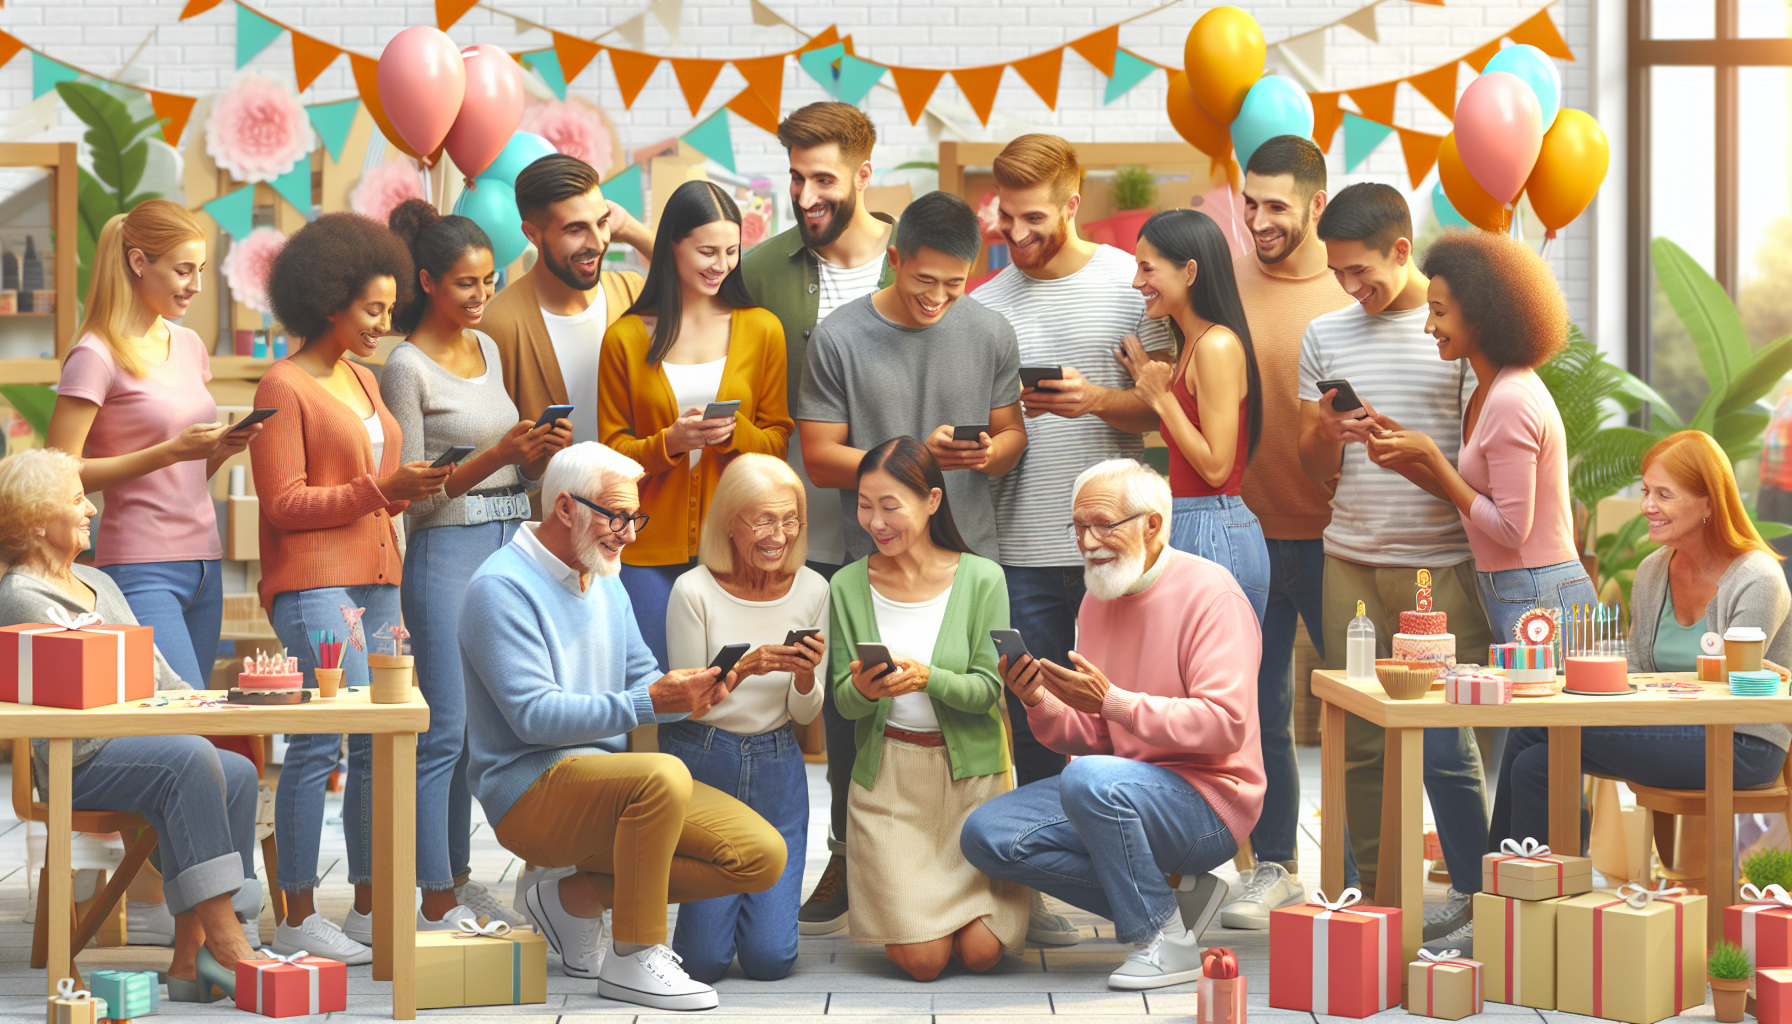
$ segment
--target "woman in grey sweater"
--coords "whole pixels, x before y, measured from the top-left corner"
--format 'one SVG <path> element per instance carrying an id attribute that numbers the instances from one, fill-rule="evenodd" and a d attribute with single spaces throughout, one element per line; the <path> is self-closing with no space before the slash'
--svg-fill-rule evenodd
<path id="1" fill-rule="evenodd" d="M 1642 561 L 1632 587 L 1628 663 L 1629 672 L 1688 672 L 1696 670 L 1701 635 L 1740 626 L 1758 628 L 1766 635 L 1765 658 L 1781 665 L 1792 663 L 1792 597 L 1773 550 L 1760 536 L 1744 510 L 1729 460 L 1711 436 L 1684 430 L 1661 440 L 1642 459 L 1643 505 L 1650 540 L 1662 546 Z M 1696 789 L 1704 787 L 1705 728 L 1692 725 L 1604 727 L 1582 729 L 1582 763 L 1585 770 L 1661 788 Z M 1502 839 L 1542 838 L 1547 833 L 1548 730 L 1522 727 L 1509 732 L 1488 840 L 1496 851 Z M 1736 725 L 1734 737 L 1734 784 L 1739 790 L 1767 785 L 1780 774 L 1792 735 L 1784 724 Z"/>
<path id="2" fill-rule="evenodd" d="M 213 985 L 232 994 L 236 961 L 252 953 L 233 900 L 258 914 L 261 896 L 252 861 L 258 783 L 254 765 L 240 754 L 219 750 L 199 735 L 74 740 L 73 803 L 74 809 L 137 812 L 156 830 L 167 904 L 175 919 L 174 953 L 168 974 L 170 1000 L 210 1002 Z M 94 611 L 108 624 L 137 624 L 125 597 L 108 574 L 73 561 L 90 543 L 90 518 L 96 510 L 83 493 L 78 460 L 58 450 L 33 450 L 0 460 L 0 558 L 9 568 L 0 579 L 0 625 L 45 621 L 52 606 L 73 615 Z M 154 655 L 157 690 L 188 690 L 158 650 Z M 32 741 L 38 779 L 47 778 L 47 742 Z"/>

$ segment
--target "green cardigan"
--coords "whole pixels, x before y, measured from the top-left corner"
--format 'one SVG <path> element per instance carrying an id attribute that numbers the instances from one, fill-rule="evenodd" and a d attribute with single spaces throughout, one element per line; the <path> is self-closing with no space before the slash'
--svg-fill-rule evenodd
<path id="1" fill-rule="evenodd" d="M 962 555 L 929 666 L 929 680 L 923 692 L 930 697 L 939 720 L 954 780 L 1008 772 L 1011 763 L 1001 714 L 1003 687 L 989 630 L 1009 628 L 1009 604 L 1004 574 L 995 562 L 969 553 Z M 868 700 L 852 683 L 849 664 L 857 658 L 856 645 L 861 642 L 881 642 L 868 575 L 868 559 L 860 559 L 840 569 L 831 580 L 831 612 L 830 665 L 835 707 L 844 718 L 856 720 L 857 753 L 851 777 L 867 790 L 874 787 L 880 763 L 883 733 L 893 699 Z"/>

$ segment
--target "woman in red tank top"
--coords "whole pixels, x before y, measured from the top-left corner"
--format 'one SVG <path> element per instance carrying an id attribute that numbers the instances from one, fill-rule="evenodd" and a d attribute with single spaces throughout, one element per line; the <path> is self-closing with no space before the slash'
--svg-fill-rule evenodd
<path id="1" fill-rule="evenodd" d="M 1147 221 L 1138 238 L 1135 287 L 1145 298 L 1147 315 L 1157 320 L 1170 316 L 1186 343 L 1175 368 L 1149 359 L 1135 337 L 1126 338 L 1120 360 L 1134 379 L 1137 395 L 1159 416 L 1161 432 L 1168 446 L 1173 506 L 1170 543 L 1174 548 L 1215 561 L 1233 574 L 1261 620 L 1266 605 L 1269 570 L 1267 550 L 1259 522 L 1240 497 L 1243 475 L 1261 432 L 1261 388 L 1252 341 L 1235 282 L 1229 248 L 1219 227 L 1204 213 L 1186 209 L 1160 212 Z M 1202 405 L 1213 411 L 1205 424 L 1200 416 Z"/>

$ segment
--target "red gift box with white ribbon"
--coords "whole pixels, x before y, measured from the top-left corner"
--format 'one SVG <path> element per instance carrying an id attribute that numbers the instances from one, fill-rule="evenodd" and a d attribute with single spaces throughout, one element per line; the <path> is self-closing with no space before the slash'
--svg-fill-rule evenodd
<path id="1" fill-rule="evenodd" d="M 286 957 L 264 949 L 260 958 L 239 960 L 236 967 L 235 1001 L 238 1008 L 270 1017 L 288 1017 L 346 1010 L 346 966 L 339 961 L 311 956 L 304 951 Z"/>
<path id="2" fill-rule="evenodd" d="M 155 693 L 153 628 L 142 625 L 105 625 L 98 614 L 89 612 L 71 616 L 58 605 L 45 609 L 52 623 L 29 623 L 0 627 L 0 701 L 74 709 L 86 709 L 153 697 Z"/>
<path id="3" fill-rule="evenodd" d="M 1364 1018 L 1401 1002 L 1401 910 L 1360 904 L 1361 891 L 1350 887 L 1334 902 L 1318 891 L 1307 904 L 1273 910 L 1270 915 L 1270 963 L 1269 1002 L 1272 1007 L 1359 1018 Z"/>
<path id="4" fill-rule="evenodd" d="M 1792 967 L 1792 896 L 1780 885 L 1769 885 L 1762 889 L 1744 883 L 1740 892 L 1745 903 L 1724 907 L 1724 939 L 1739 946 L 1748 954 L 1758 973 L 1751 979 L 1750 994 L 1759 996 L 1759 972 L 1764 969 Z"/>
<path id="5" fill-rule="evenodd" d="M 1757 969 L 1751 981 L 1758 986 L 1755 1015 L 1759 1024 L 1792 1024 L 1792 969 L 1784 968 Z"/>

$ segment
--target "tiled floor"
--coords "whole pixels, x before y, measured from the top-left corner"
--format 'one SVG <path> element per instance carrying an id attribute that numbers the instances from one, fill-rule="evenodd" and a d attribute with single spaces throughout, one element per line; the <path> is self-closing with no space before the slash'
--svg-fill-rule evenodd
<path id="1" fill-rule="evenodd" d="M 1129 949 L 1115 944 L 1106 921 L 1060 907 L 1083 926 L 1083 943 L 1068 949 L 1029 950 L 1024 957 L 1010 957 L 987 975 L 973 975 L 955 967 L 930 985 L 911 981 L 873 948 L 853 946 L 843 937 L 804 938 L 794 973 L 779 982 L 754 982 L 735 975 L 720 982 L 721 1008 L 700 1016 L 760 1024 L 773 1017 L 781 1024 L 817 1024 L 823 1017 L 850 1017 L 852 1024 L 936 1024 L 1049 1016 L 1089 1024 L 1118 1024 L 1148 1016 L 1193 1019 L 1196 1003 L 1192 985 L 1143 994 L 1109 991 L 1105 978 Z M 26 903 L 24 831 L 7 810 L 0 810 L 0 873 L 0 925 L 0 1024 L 35 1024 L 43 1019 L 43 974 L 28 968 L 31 927 L 20 922 Z M 419 1018 L 437 1021 L 503 1020 L 538 1024 L 616 1024 L 642 1012 L 640 1008 L 597 997 L 594 982 L 565 978 L 550 952 L 547 1005 L 420 1012 Z M 1204 937 L 1207 944 L 1233 947 L 1249 980 L 1248 1013 L 1252 1024 L 1329 1024 L 1346 1020 L 1269 1008 L 1267 1000 L 1267 933 L 1214 929 Z M 338 799 L 331 799 L 321 864 L 327 869 L 318 899 L 320 910 L 340 921 L 349 905 Z M 388 1020 L 390 984 L 372 981 L 367 966 L 349 969 L 349 1012 L 325 1015 L 336 1020 Z M 482 825 L 474 832 L 473 874 L 508 900 L 517 864 Z M 1302 819 L 1300 857 L 1317 877 L 1318 749 L 1300 750 L 1306 813 Z M 811 886 L 826 862 L 824 839 L 827 792 L 820 765 L 810 765 L 811 824 L 805 883 Z M 166 964 L 166 951 L 151 948 L 95 949 L 79 956 L 83 969 L 107 966 L 147 969 Z M 1533 1024 L 1568 1024 L 1580 1017 L 1488 1003 L 1487 1011 L 1505 1024 L 1529 1017 Z M 208 1006 L 164 1003 L 160 1021 L 237 1016 L 227 1000 Z M 264 934 L 272 938 L 272 914 L 263 917 Z M 1373 1019 L 1408 1017 L 1398 1008 Z"/>

